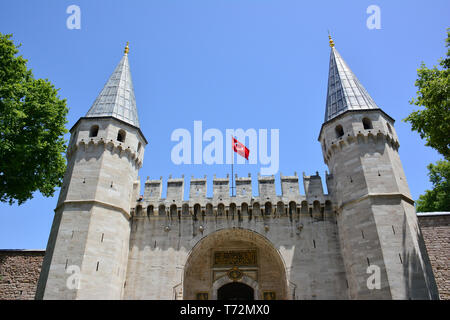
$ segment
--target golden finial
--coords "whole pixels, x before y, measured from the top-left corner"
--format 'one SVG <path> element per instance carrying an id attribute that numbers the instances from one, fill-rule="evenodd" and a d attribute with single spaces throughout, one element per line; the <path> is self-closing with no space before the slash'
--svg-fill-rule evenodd
<path id="1" fill-rule="evenodd" d="M 332 49 L 335 45 L 333 40 L 330 34 L 328 35 L 329 39 L 329 44 Z"/>
<path id="2" fill-rule="evenodd" d="M 129 43 L 128 40 L 125 48 L 124 53 L 127 55 L 129 51 Z"/>

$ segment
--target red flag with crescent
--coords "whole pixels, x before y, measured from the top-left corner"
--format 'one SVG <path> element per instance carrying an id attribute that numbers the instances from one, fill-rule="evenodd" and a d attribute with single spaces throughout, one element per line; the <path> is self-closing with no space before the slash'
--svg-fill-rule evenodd
<path id="1" fill-rule="evenodd" d="M 249 152 L 250 152 L 248 148 L 246 147 L 236 139 L 233 137 L 232 136 L 233 150 L 233 151 L 237 153 L 243 157 L 248 160 Z"/>

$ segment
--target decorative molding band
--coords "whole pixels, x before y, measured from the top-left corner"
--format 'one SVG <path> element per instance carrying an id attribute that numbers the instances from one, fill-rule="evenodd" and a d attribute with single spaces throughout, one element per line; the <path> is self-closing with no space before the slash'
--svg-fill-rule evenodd
<path id="1" fill-rule="evenodd" d="M 128 221 L 131 217 L 131 214 L 122 208 L 112 204 L 96 200 L 66 200 L 57 206 L 54 210 L 55 212 L 67 204 L 96 204 L 102 206 L 106 208 L 111 208 L 121 212 L 127 219 Z"/>
<path id="2" fill-rule="evenodd" d="M 353 204 L 363 201 L 370 198 L 375 198 L 379 197 L 388 198 L 400 198 L 405 201 L 412 205 L 414 205 L 415 201 L 409 197 L 408 197 L 401 193 L 370 193 L 360 198 L 352 200 L 349 201 L 344 203 L 338 207 L 338 212 L 341 213 L 344 207 Z"/>

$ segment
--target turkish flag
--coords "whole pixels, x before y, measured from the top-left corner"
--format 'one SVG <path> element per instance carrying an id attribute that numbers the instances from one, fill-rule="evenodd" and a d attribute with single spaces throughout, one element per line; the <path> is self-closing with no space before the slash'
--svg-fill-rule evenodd
<path id="1" fill-rule="evenodd" d="M 243 157 L 248 160 L 249 152 L 250 152 L 248 148 L 246 147 L 236 139 L 233 136 L 232 138 L 233 148 L 234 152 L 236 152 Z"/>

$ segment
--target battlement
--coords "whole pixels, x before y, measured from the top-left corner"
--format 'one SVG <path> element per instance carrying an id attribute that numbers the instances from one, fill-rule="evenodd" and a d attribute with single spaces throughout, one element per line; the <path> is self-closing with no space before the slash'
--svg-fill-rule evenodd
<path id="1" fill-rule="evenodd" d="M 364 145 L 369 150 L 374 150 L 378 144 L 386 144 L 395 151 L 398 151 L 400 145 L 398 139 L 395 129 L 393 119 L 378 108 L 373 110 L 364 110 L 363 112 L 349 111 L 342 114 L 330 121 L 323 124 L 319 136 L 319 140 L 321 143 L 325 163 L 328 165 L 335 154 L 340 152 L 350 146 L 355 145 Z"/>
<path id="2" fill-rule="evenodd" d="M 69 145 L 66 154 L 66 158 L 69 160 L 77 150 L 82 150 L 85 152 L 94 150 L 95 147 L 100 149 L 97 151 L 102 151 L 107 150 L 113 154 L 116 153 L 120 155 L 121 157 L 126 156 L 130 161 L 134 163 L 137 168 L 141 168 L 143 164 L 142 152 L 140 153 L 129 146 L 117 141 L 111 139 L 108 141 L 101 138 L 91 138 L 87 140 L 82 139 Z"/>
<path id="3" fill-rule="evenodd" d="M 342 151 L 345 147 L 354 143 L 361 144 L 370 144 L 385 143 L 397 152 L 400 146 L 398 140 L 394 136 L 384 132 L 378 131 L 379 132 L 374 132 L 370 130 L 365 130 L 366 132 L 359 131 L 357 134 L 353 135 L 349 133 L 345 136 L 332 140 L 329 148 L 325 150 L 324 159 L 327 165 L 331 158 L 335 153 Z"/>
<path id="4" fill-rule="evenodd" d="M 167 201 L 172 202 L 178 202 L 183 200 L 184 196 L 184 175 L 180 178 L 172 178 L 170 175 L 167 184 Z"/>
<path id="5" fill-rule="evenodd" d="M 190 186 L 189 199 L 191 199 L 191 201 L 196 202 L 201 201 L 201 199 L 205 199 L 206 198 L 207 188 L 207 181 L 206 176 L 203 178 L 194 178 L 194 176 L 191 176 Z"/>
<path id="6" fill-rule="evenodd" d="M 236 210 L 242 211 L 265 212 L 269 214 L 294 212 L 298 213 L 303 212 L 310 213 L 314 210 L 323 212 L 325 206 L 331 207 L 331 196 L 324 194 L 321 177 L 317 174 L 310 176 L 303 175 L 303 182 L 305 190 L 305 195 L 300 193 L 299 178 L 296 171 L 293 176 L 284 176 L 280 172 L 281 195 L 276 195 L 275 176 L 258 176 L 258 195 L 252 195 L 252 178 L 250 174 L 246 177 L 239 177 L 235 174 L 235 193 L 231 196 L 230 176 L 222 177 L 214 176 L 212 180 L 213 192 L 212 198 L 207 196 L 207 176 L 200 178 L 190 176 L 189 199 L 184 200 L 184 175 L 180 178 L 174 178 L 170 175 L 167 181 L 167 197 L 162 199 L 162 177 L 158 180 L 150 180 L 148 176 L 145 184 L 144 195 L 138 199 L 132 209 L 132 213 L 143 212 L 153 215 L 166 215 L 171 211 L 181 214 L 194 214 L 198 212 L 223 213 Z"/>

